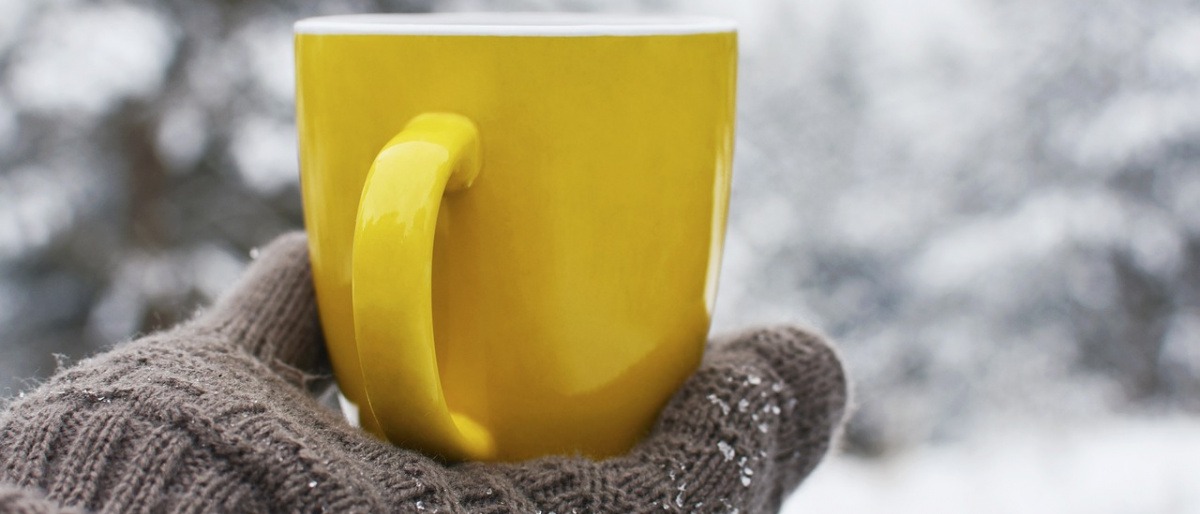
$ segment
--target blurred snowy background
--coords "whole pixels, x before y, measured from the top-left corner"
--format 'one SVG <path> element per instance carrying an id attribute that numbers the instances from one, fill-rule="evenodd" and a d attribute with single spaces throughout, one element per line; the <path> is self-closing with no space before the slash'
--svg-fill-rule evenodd
<path id="1" fill-rule="evenodd" d="M 302 222 L 297 182 L 290 25 L 302 16 L 343 12 L 457 10 L 685 11 L 728 16 L 741 23 L 741 69 L 737 153 L 729 235 L 715 323 L 718 332 L 760 322 L 795 321 L 819 327 L 839 341 L 857 384 L 857 408 L 840 451 L 784 506 L 787 512 L 1200 513 L 1200 2 L 1189 0 L 912 0 L 572 1 L 284 0 L 166 0 L 162 1 L 0 0 L 0 396 L 13 396 L 56 369 L 56 356 L 73 361 L 123 339 L 173 323 L 226 288 L 246 263 L 249 249 Z"/>

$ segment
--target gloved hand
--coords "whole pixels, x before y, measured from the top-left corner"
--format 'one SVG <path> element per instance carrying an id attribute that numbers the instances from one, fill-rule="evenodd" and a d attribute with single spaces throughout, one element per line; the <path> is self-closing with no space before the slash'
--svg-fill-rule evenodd
<path id="1" fill-rule="evenodd" d="M 818 336 L 793 328 L 761 329 L 710 345 L 702 365 L 668 404 L 650 435 L 626 455 L 597 462 L 579 457 L 551 457 L 511 464 L 469 463 L 446 465 L 421 454 L 382 442 L 348 425 L 338 414 L 316 402 L 306 386 L 325 362 L 304 234 L 285 235 L 266 248 L 230 294 L 186 324 L 118 346 L 55 375 L 40 387 L 12 403 L 0 417 L 0 484 L 0 511 L 55 512 L 69 506 L 109 512 L 175 511 L 332 512 L 731 512 L 754 513 L 777 510 L 782 498 L 796 487 L 826 453 L 843 420 L 847 398 L 845 377 L 837 356 Z"/>

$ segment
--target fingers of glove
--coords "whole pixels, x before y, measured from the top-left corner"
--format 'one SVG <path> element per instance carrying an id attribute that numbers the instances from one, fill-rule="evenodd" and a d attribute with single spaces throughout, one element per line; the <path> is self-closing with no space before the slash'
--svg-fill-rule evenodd
<path id="1" fill-rule="evenodd" d="M 712 346 L 702 365 L 664 410 L 652 434 L 627 455 L 599 462 L 583 458 L 552 457 L 518 464 L 468 464 L 457 468 L 463 482 L 478 483 L 481 475 L 508 483 L 524 498 L 543 511 L 576 512 L 765 512 L 776 510 L 784 496 L 798 485 L 827 451 L 845 413 L 846 379 L 836 353 L 816 335 L 787 327 L 751 332 Z"/>
<path id="2" fill-rule="evenodd" d="M 764 364 L 780 379 L 769 387 L 774 396 L 765 408 L 775 413 L 775 406 L 779 406 L 778 448 L 774 458 L 783 465 L 786 477 L 797 484 L 813 470 L 839 433 L 846 418 L 850 397 L 848 380 L 841 360 L 833 346 L 818 334 L 795 327 L 779 327 L 774 329 L 753 331 L 731 339 L 716 352 L 718 359 Z"/>
<path id="3" fill-rule="evenodd" d="M 717 510 L 768 511 L 778 508 L 779 502 L 809 474 L 826 453 L 841 426 L 846 410 L 848 392 L 845 372 L 834 350 L 817 335 L 791 326 L 753 331 L 713 345 L 698 371 L 685 384 L 664 410 L 652 435 L 629 454 L 606 464 L 628 474 L 627 486 L 666 480 L 673 485 L 667 492 L 667 507 L 706 511 L 705 504 Z"/>
<path id="4" fill-rule="evenodd" d="M 296 373 L 304 374 L 312 371 L 323 359 L 324 346 L 319 323 L 306 237 L 302 231 L 281 235 L 260 251 L 258 256 L 230 291 L 221 297 L 213 307 L 188 324 L 190 329 L 213 334 L 220 340 L 243 349 L 294 382 Z"/>

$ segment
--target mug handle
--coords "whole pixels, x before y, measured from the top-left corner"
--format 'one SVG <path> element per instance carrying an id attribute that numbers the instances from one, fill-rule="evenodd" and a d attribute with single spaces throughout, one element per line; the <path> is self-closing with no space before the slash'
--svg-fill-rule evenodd
<path id="1" fill-rule="evenodd" d="M 495 458 L 494 437 L 478 422 L 448 407 L 439 375 L 433 329 L 431 289 L 434 235 L 442 195 L 470 187 L 481 166 L 481 153 L 477 127 L 466 117 L 448 113 L 426 113 L 413 118 L 377 155 L 368 174 L 358 208 L 352 255 L 352 292 L 355 335 L 368 403 L 387 440 L 423 449 L 453 460 L 481 460 Z"/>

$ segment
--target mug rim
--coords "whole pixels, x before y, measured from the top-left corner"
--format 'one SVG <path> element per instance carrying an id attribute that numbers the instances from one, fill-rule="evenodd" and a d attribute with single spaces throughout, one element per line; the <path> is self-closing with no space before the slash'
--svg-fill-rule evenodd
<path id="1" fill-rule="evenodd" d="M 526 36 L 631 36 L 680 35 L 736 32 L 736 25 L 732 20 L 716 17 L 688 15 L 580 13 L 517 12 L 513 13 L 431 13 L 409 14 L 358 14 L 312 17 L 297 21 L 293 26 L 294 34 L 335 35 Z"/>

